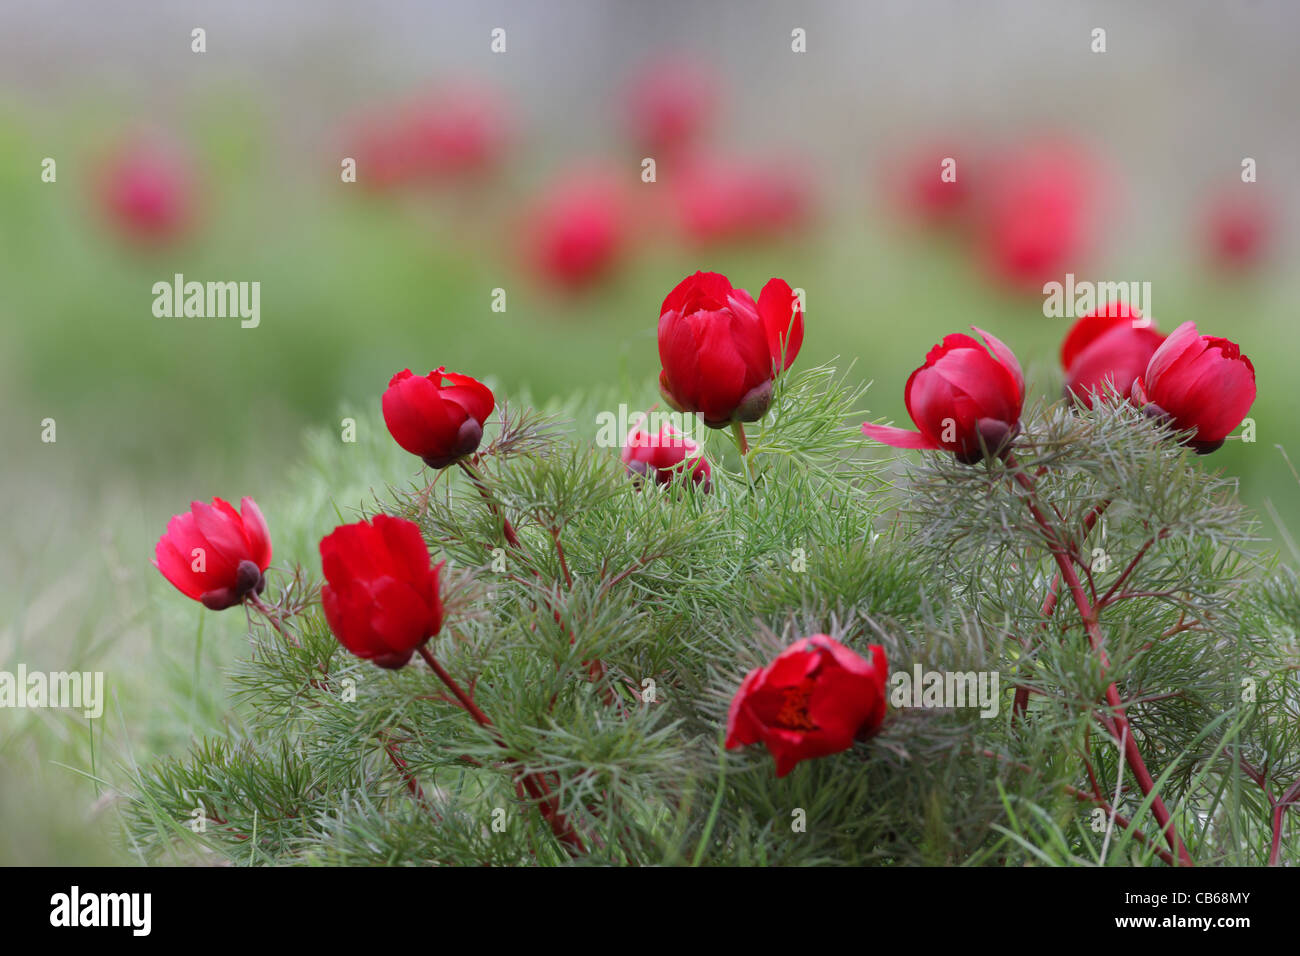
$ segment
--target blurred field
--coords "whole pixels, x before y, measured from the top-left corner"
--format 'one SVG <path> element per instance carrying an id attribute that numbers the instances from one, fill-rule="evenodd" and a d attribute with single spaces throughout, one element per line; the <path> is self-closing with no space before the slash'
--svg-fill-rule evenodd
<path id="1" fill-rule="evenodd" d="M 276 539 L 277 508 L 291 508 L 305 429 L 335 430 L 344 415 L 371 422 L 388 377 L 406 366 L 421 374 L 439 365 L 491 380 L 500 398 L 528 392 L 542 399 L 597 385 L 644 396 L 658 372 L 655 332 L 660 300 L 685 273 L 718 270 L 754 292 L 773 275 L 807 291 L 807 338 L 799 364 L 838 360 L 866 382 L 872 418 L 905 423 L 902 385 L 933 342 L 974 323 L 999 335 L 1021 356 L 1034 396 L 1057 396 L 1062 385 L 1055 352 L 1070 320 L 1043 318 L 1041 294 L 1013 294 L 990 283 L 961 240 L 897 223 L 873 184 L 886 150 L 870 117 L 845 110 L 820 122 L 854 131 L 798 143 L 813 155 L 814 208 L 806 226 L 774 239 L 698 247 L 631 217 L 628 254 L 607 280 L 573 293 L 546 286 L 520 261 L 521 221 L 533 194 L 568 159 L 597 157 L 623 172 L 636 199 L 654 207 L 665 183 L 641 184 L 637 157 L 606 115 L 571 120 L 579 154 L 554 116 L 530 114 L 529 75 L 516 66 L 500 85 L 519 99 L 519 134 L 500 169 L 487 183 L 435 193 L 376 195 L 338 181 L 337 134 L 326 125 L 303 135 L 260 98 L 254 77 L 245 91 L 216 84 L 161 124 L 196 156 L 205 178 L 201 222 L 185 241 L 147 250 L 120 241 L 95 213 L 91 177 L 96 155 L 134 121 L 154 117 L 147 102 L 95 90 L 89 76 L 77 96 L 50 104 L 16 88 L 0 94 L 0 382 L 3 489 L 11 514 L 0 527 L 0 668 L 106 670 L 111 703 L 97 724 L 57 711 L 0 711 L 0 863 L 104 862 L 131 858 L 113 843 L 110 787 L 130 762 L 183 748 L 194 734 L 223 722 L 228 705 L 221 669 L 241 650 L 242 614 L 209 614 L 176 593 L 148 563 L 168 518 L 195 498 L 255 496 L 263 506 L 276 546 L 275 566 L 316 561 L 314 552 Z M 1191 227 L 1197 178 L 1179 176 L 1185 206 L 1153 226 L 1140 218 L 1151 205 L 1138 200 L 1102 244 L 1087 277 L 1151 280 L 1163 331 L 1187 320 L 1239 342 L 1258 370 L 1257 444 L 1231 443 L 1206 463 L 1240 477 L 1243 498 L 1261 515 L 1262 546 L 1300 565 L 1283 529 L 1300 537 L 1300 486 L 1275 445 L 1300 458 L 1293 357 L 1300 352 L 1292 221 L 1285 219 L 1272 268 L 1230 281 L 1204 268 Z M 235 320 L 154 318 L 151 286 L 179 272 L 197 279 L 261 281 L 261 327 L 245 330 Z M 743 152 L 784 121 L 745 124 L 763 109 L 730 73 L 736 108 L 728 127 Z M 1280 141 L 1295 138 L 1295 116 L 1274 112 L 1265 90 L 1254 125 L 1289 124 Z M 592 71 L 586 87 L 614 86 L 622 74 L 602 60 L 565 68 Z M 1242 149 L 1236 140 L 1217 149 L 1216 160 L 1231 178 Z M 897 104 L 886 125 L 904 143 L 906 104 Z M 58 184 L 38 179 L 43 156 L 58 156 Z M 812 76 L 785 98 L 816 100 L 820 87 Z M 941 110 L 914 119 L 917 137 L 944 122 Z M 1276 148 L 1260 157 L 1261 170 L 1277 171 L 1286 159 Z M 1253 33 L 1232 39 L 1232 54 L 1246 63 Z M 1197 8 L 1194 33 L 1213 32 L 1214 15 Z M 57 420 L 57 443 L 39 441 L 45 417 Z M 497 287 L 508 291 L 506 312 L 490 308 Z M 1108 162 L 1125 168 L 1123 149 L 1101 149 Z M 860 163 L 845 145 L 854 135 L 865 144 Z M 785 23 L 767 8 L 762 22 Z M 1230 107 L 1211 103 L 1230 124 Z M 414 84 L 393 82 L 395 96 Z"/>

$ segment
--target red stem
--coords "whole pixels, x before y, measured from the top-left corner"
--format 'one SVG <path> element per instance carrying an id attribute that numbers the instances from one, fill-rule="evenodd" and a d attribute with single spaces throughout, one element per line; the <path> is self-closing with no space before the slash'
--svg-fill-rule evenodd
<path id="1" fill-rule="evenodd" d="M 1091 645 L 1098 654 L 1104 672 L 1109 664 L 1096 612 L 1089 602 L 1066 549 L 1037 504 L 1035 482 L 1021 469 L 1013 454 L 1006 457 L 1007 467 L 1012 470 L 1015 479 L 1027 492 L 1026 504 L 1042 531 L 1083 622 Z M 1166 839 L 1181 865 L 1193 865 L 1190 856 L 1179 837 L 1172 817 L 1159 794 L 1155 793 L 1155 783 L 1144 762 L 1127 718 L 1116 685 L 1112 682 L 1106 689 L 1106 700 L 1112 711 L 1113 733 L 1118 733 L 1117 740 L 1123 743 L 1126 759 L 1144 795 L 1150 797 L 1152 812 L 1161 827 Z"/>
<path id="2" fill-rule="evenodd" d="M 582 840 L 567 819 L 558 809 L 558 803 L 550 791 L 543 777 L 537 774 L 524 774 L 519 781 L 538 804 L 539 810 L 555 835 L 572 857 L 586 852 Z M 465 710 L 482 727 L 492 730 L 496 744 L 504 749 L 506 745 L 496 732 L 493 723 L 429 651 L 426 645 L 422 645 L 417 649 L 428 665 L 457 699 Z M 515 763 L 514 758 L 508 758 L 508 762 Z"/>

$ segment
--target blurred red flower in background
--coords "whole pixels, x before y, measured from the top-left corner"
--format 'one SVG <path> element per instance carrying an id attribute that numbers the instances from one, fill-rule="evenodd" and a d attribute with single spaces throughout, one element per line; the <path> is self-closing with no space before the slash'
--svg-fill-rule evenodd
<path id="1" fill-rule="evenodd" d="M 1152 355 L 1165 339 L 1148 320 L 1142 319 L 1140 311 L 1124 303 L 1113 302 L 1080 318 L 1073 326 L 1062 343 L 1060 360 L 1066 375 L 1066 388 L 1091 409 L 1095 393 L 1102 391 L 1104 382 L 1110 381 L 1121 396 L 1128 397 L 1133 383 L 1145 370 Z"/>
<path id="2" fill-rule="evenodd" d="M 190 229 L 196 213 L 196 182 L 191 164 L 180 147 L 158 136 L 141 136 L 119 145 L 101 164 L 93 177 L 99 205 L 109 223 L 117 233 L 135 241 L 147 243 L 163 243 L 177 239 Z"/>
<path id="3" fill-rule="evenodd" d="M 1031 143 L 989 160 L 976 200 L 976 235 L 981 255 L 995 278 L 1018 288 L 1037 290 L 1044 282 L 1078 269 L 1093 243 L 1103 192 L 1101 171 L 1093 159 L 1079 148 L 1065 143 Z"/>
<path id="4" fill-rule="evenodd" d="M 214 498 L 210 504 L 194 501 L 189 512 L 173 516 L 155 548 L 154 566 L 181 592 L 212 610 L 220 610 L 239 604 L 250 594 L 259 594 L 265 586 L 264 573 L 269 566 L 272 554 L 267 524 L 252 497 L 243 497 L 239 513 L 224 499 Z"/>
<path id="5" fill-rule="evenodd" d="M 694 159 L 669 179 L 674 211 L 680 228 L 690 240 L 703 244 L 735 241 L 771 239 L 795 232 L 810 219 L 812 210 L 812 189 L 805 170 L 788 160 L 729 160 L 716 158 Z"/>
<path id="6" fill-rule="evenodd" d="M 950 225 L 963 219 L 969 210 L 973 194 L 971 183 L 971 151 L 951 142 L 933 142 L 910 147 L 891 156 L 884 163 L 881 183 L 887 202 L 903 220 L 926 226 Z M 951 176 L 945 168 L 945 160 L 953 160 Z"/>
<path id="7" fill-rule="evenodd" d="M 666 56 L 642 66 L 631 78 L 626 93 L 628 127 L 636 145 L 658 160 L 677 158 L 699 142 L 701 135 L 714 117 L 719 98 L 717 81 L 713 74 L 694 60 L 678 57 Z"/>
<path id="8" fill-rule="evenodd" d="M 502 99 L 491 90 L 467 83 L 457 83 L 424 93 L 359 122 L 347 137 L 357 161 L 357 179 L 360 184 L 379 189 L 418 184 L 435 185 L 486 176 L 499 164 L 510 141 L 510 122 Z"/>
<path id="9" fill-rule="evenodd" d="M 785 776 L 802 760 L 827 756 L 850 748 L 855 739 L 865 739 L 878 732 L 886 712 L 887 661 L 884 649 L 878 645 L 869 646 L 870 661 L 827 635 L 816 634 L 795 642 L 765 667 L 752 670 L 746 676 L 731 703 L 725 745 L 728 750 L 762 741 L 775 759 L 777 777 Z"/>
<path id="10" fill-rule="evenodd" d="M 443 612 L 438 580 L 443 564 L 431 567 L 430 556 L 417 524 L 379 514 L 373 520 L 340 526 L 319 542 L 323 573 L 327 583 L 321 588 L 321 602 L 329 627 L 341 644 L 352 653 L 383 668 L 399 668 L 408 662 L 415 650 L 440 631 Z"/>
<path id="11" fill-rule="evenodd" d="M 602 170 L 567 175 L 546 188 L 533 206 L 526 228 L 527 255 L 535 270 L 551 284 L 572 290 L 588 286 L 608 276 L 620 261 L 628 238 L 629 203 L 616 178 Z"/>
<path id="12" fill-rule="evenodd" d="M 1247 271 L 1260 265 L 1267 259 L 1272 247 L 1276 226 L 1273 209 L 1256 184 L 1239 183 L 1212 196 L 1205 214 L 1205 241 L 1211 263 L 1227 271 Z"/>

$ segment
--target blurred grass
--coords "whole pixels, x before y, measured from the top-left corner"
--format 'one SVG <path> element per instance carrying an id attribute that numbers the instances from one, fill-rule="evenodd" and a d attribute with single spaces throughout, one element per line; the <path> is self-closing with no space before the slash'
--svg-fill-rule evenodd
<path id="1" fill-rule="evenodd" d="M 152 252 L 125 248 L 97 223 L 86 179 L 97 136 L 38 125 L 13 107 L 0 107 L 0 395 L 4 403 L 4 489 L 12 514 L 2 527 L 0 669 L 105 670 L 109 702 L 98 723 L 59 711 L 0 711 L 0 863 L 109 862 L 131 859 L 111 838 L 111 790 L 94 779 L 121 779 L 120 766 L 184 748 L 193 735 L 223 722 L 227 700 L 223 670 L 242 648 L 242 613 L 211 614 L 181 597 L 151 568 L 152 547 L 168 518 L 195 498 L 257 496 L 275 535 L 277 508 L 292 507 L 304 428 L 336 429 L 343 414 L 371 423 L 387 378 L 403 367 L 422 373 L 439 365 L 489 379 L 503 399 L 529 391 L 541 400 L 602 384 L 643 396 L 658 372 L 655 331 L 660 301 L 682 276 L 698 268 L 722 271 L 753 292 L 774 275 L 807 290 L 808 332 L 801 363 L 856 359 L 855 374 L 875 382 L 866 397 L 873 419 L 906 420 L 901 391 L 908 374 L 943 335 L 975 323 L 1013 346 L 1037 395 L 1060 392 L 1055 353 L 1069 320 L 1043 318 L 1041 297 L 1010 297 L 989 288 L 957 242 L 898 233 L 853 199 L 806 236 L 760 247 L 696 250 L 664 242 L 637 242 L 625 268 L 606 285 L 571 298 L 545 290 L 519 266 L 514 237 L 524 190 L 514 181 L 476 197 L 375 197 L 329 180 L 336 160 L 321 161 L 321 178 L 289 174 L 251 135 L 195 137 L 210 177 L 201 232 L 186 245 Z M 1292 361 L 1300 342 L 1289 289 L 1275 282 L 1220 285 L 1172 250 L 1097 275 L 1151 279 L 1156 289 L 1156 318 L 1166 332 L 1185 319 L 1240 342 L 1259 372 L 1258 443 L 1233 442 L 1206 463 L 1240 477 L 1243 498 L 1259 511 L 1270 500 L 1286 525 L 1300 531 L 1300 490 L 1274 445 L 1300 455 Z M 153 318 L 151 286 L 177 272 L 191 279 L 262 282 L 262 326 L 247 331 L 231 320 Z M 276 540 L 276 566 L 315 561 L 311 542 Z M 58 184 L 41 184 L 38 165 L 45 154 L 59 157 Z M 58 443 L 41 444 L 39 422 L 48 415 L 58 421 Z M 491 312 L 492 289 L 507 289 L 508 311 Z M 195 129 L 246 128 L 194 120 Z M 1265 536 L 1277 536 L 1270 518 L 1262 514 Z"/>

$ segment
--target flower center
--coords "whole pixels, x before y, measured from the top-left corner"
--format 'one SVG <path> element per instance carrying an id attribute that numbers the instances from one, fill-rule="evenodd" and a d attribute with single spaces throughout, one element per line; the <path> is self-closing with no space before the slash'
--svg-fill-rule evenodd
<path id="1" fill-rule="evenodd" d="M 787 729 L 809 731 L 816 729 L 808 713 L 809 700 L 813 687 L 812 678 L 805 678 L 800 684 L 783 690 L 784 702 L 775 719 L 778 724 Z"/>

